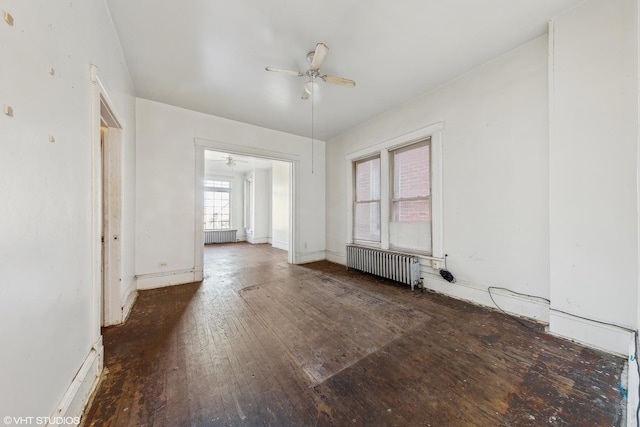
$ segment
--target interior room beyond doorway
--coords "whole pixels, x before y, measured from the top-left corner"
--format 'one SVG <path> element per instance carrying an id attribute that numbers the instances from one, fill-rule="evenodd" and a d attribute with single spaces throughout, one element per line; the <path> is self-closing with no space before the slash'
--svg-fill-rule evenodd
<path id="1" fill-rule="evenodd" d="M 246 241 L 253 244 L 269 244 L 276 248 L 290 251 L 290 224 L 292 215 L 291 192 L 291 163 L 282 161 L 255 157 L 220 151 L 205 150 L 204 181 L 203 189 L 204 207 L 203 230 L 205 234 L 204 244 Z"/>

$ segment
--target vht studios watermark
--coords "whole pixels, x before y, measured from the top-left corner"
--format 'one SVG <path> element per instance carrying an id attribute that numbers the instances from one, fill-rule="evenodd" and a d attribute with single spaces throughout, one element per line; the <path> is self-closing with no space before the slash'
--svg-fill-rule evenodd
<path id="1" fill-rule="evenodd" d="M 38 417 L 32 416 L 22 417 L 6 416 L 2 419 L 5 425 L 56 425 L 60 426 L 69 425 L 77 425 L 80 421 L 80 417 Z"/>

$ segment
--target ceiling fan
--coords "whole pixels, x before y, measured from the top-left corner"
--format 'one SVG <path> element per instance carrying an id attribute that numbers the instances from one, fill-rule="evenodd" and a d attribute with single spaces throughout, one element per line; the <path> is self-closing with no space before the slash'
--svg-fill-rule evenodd
<path id="1" fill-rule="evenodd" d="M 307 100 L 317 86 L 316 79 L 318 78 L 327 83 L 349 87 L 353 87 L 356 85 L 355 81 L 349 79 L 327 75 L 321 75 L 320 70 L 319 70 L 329 49 L 324 43 L 318 43 L 314 51 L 309 52 L 307 55 L 307 61 L 311 64 L 308 70 L 304 72 L 285 69 L 272 67 L 264 68 L 268 71 L 284 73 L 300 77 L 306 76 L 310 79 L 304 86 L 301 98 Z"/>
<path id="2" fill-rule="evenodd" d="M 219 162 L 224 161 L 227 166 L 231 167 L 236 166 L 236 162 L 247 163 L 249 162 L 247 161 L 234 159 L 231 155 L 227 155 L 225 156 L 221 156 L 223 160 L 212 160 L 215 162 Z"/>

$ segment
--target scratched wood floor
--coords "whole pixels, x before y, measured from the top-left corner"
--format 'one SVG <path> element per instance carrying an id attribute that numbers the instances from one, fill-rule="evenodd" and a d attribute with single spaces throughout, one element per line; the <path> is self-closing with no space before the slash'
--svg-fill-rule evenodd
<path id="1" fill-rule="evenodd" d="M 204 282 L 141 292 L 125 325 L 104 329 L 106 373 L 82 420 L 84 426 L 469 426 L 622 426 L 625 402 L 618 386 L 624 360 L 547 335 L 534 325 L 522 324 L 506 315 L 426 291 L 412 291 L 407 287 L 323 261 L 296 267 L 286 263 L 286 253 L 264 245 L 237 244 L 206 246 Z"/>

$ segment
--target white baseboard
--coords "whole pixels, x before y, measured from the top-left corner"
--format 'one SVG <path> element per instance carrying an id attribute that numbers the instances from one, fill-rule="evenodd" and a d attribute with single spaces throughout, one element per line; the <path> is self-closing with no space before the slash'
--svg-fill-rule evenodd
<path id="1" fill-rule="evenodd" d="M 99 340 L 88 353 L 88 354 L 74 378 L 50 418 L 55 421 L 57 419 L 64 419 L 64 426 L 80 424 L 73 423 L 71 424 L 67 423 L 72 419 L 80 421 L 80 418 L 98 382 L 103 366 L 103 353 L 102 336 Z M 56 426 L 59 424 L 49 424 L 49 426 Z"/>
<path id="2" fill-rule="evenodd" d="M 630 342 L 634 340 L 634 333 L 622 327 L 611 326 L 600 323 L 596 321 L 589 320 L 551 309 L 550 312 L 549 333 L 581 343 L 590 347 L 599 349 L 625 357 L 629 357 Z"/>
<path id="3" fill-rule="evenodd" d="M 269 243 L 269 241 L 268 237 L 258 238 L 254 238 L 250 237 L 247 241 L 252 244 L 264 244 Z"/>
<path id="4" fill-rule="evenodd" d="M 302 264 L 319 261 L 325 260 L 326 256 L 325 251 L 315 251 L 317 252 L 303 253 L 296 253 L 296 264 Z"/>
<path id="5" fill-rule="evenodd" d="M 328 251 L 325 251 L 326 255 L 326 259 L 331 262 L 337 263 L 342 265 L 346 265 L 346 255 L 343 253 L 336 252 L 326 250 Z"/>
<path id="6" fill-rule="evenodd" d="M 190 283 L 202 280 L 202 271 L 195 271 L 193 268 L 188 270 L 181 270 L 140 275 L 136 276 L 137 290 L 143 290 L 152 289 L 182 284 Z"/>
<path id="7" fill-rule="evenodd" d="M 273 240 L 271 244 L 275 248 L 287 251 L 289 250 L 289 245 L 288 241 Z"/>
<path id="8" fill-rule="evenodd" d="M 124 323 L 128 317 L 134 304 L 138 294 L 136 288 L 131 288 L 133 289 L 130 289 L 128 294 L 122 306 L 122 322 Z"/>
<path id="9" fill-rule="evenodd" d="M 537 298 L 531 298 L 514 294 L 510 292 L 497 289 L 492 290 L 490 296 L 488 287 L 464 281 L 458 280 L 454 283 L 447 282 L 437 273 L 429 267 L 428 271 L 421 270 L 421 275 L 424 279 L 426 288 L 449 296 L 493 308 L 497 308 L 493 300 L 499 305 L 499 308 L 510 314 L 529 318 L 544 323 L 548 323 L 549 319 L 549 306 L 547 302 Z"/>

